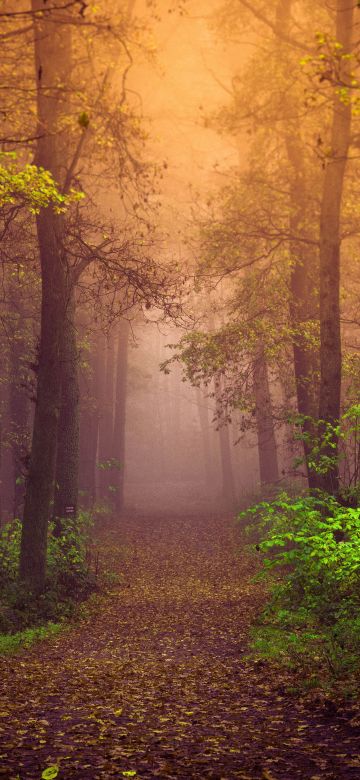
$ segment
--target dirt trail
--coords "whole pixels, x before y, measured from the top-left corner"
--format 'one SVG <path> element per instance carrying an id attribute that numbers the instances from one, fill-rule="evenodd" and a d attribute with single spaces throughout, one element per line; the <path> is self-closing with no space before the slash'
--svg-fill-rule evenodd
<path id="1" fill-rule="evenodd" d="M 307 779 L 360 780 L 359 730 L 350 726 L 350 714 L 343 711 L 332 713 L 322 706 L 309 708 L 287 693 L 282 681 L 271 678 L 265 665 L 252 663 L 245 657 L 249 623 L 263 600 L 259 587 L 251 584 L 251 562 L 237 552 L 233 522 L 214 518 L 129 518 L 110 538 L 111 554 L 122 578 L 104 601 L 101 612 L 61 635 L 9 660 L 1 659 L 0 702 L 0 777 L 24 780 L 39 778 L 48 765 L 59 764 L 58 780 L 91 780 L 107 778 L 193 778 L 286 780 Z"/>

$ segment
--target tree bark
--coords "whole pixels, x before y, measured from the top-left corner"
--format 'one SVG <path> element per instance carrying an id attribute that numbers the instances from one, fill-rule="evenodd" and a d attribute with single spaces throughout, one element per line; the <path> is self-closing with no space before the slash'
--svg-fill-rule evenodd
<path id="1" fill-rule="evenodd" d="M 45 581 L 47 538 L 47 530 L 51 501 L 53 496 L 57 433 L 60 404 L 60 384 L 61 380 L 60 361 L 61 325 L 65 317 L 65 288 L 64 267 L 60 257 L 57 217 L 49 210 L 39 215 L 37 221 L 42 277 L 41 335 L 40 340 L 37 394 L 29 472 L 25 500 L 20 563 L 20 579 L 27 581 L 32 590 L 39 591 L 43 589 Z"/>
<path id="2" fill-rule="evenodd" d="M 40 211 L 36 219 L 42 280 L 42 290 L 39 359 L 36 403 L 29 473 L 26 490 L 21 546 L 19 575 L 32 592 L 41 592 L 45 586 L 46 567 L 47 533 L 50 505 L 53 495 L 57 432 L 60 403 L 61 374 L 60 365 L 61 338 L 67 303 L 66 264 L 63 252 L 63 218 L 50 207 Z M 42 14 L 44 7 L 42 0 L 32 0 L 31 9 L 34 14 L 35 62 L 39 135 L 36 158 L 36 163 L 51 172 L 56 180 L 60 180 L 58 140 L 56 135 L 60 106 L 58 83 L 63 83 L 63 75 L 67 72 L 69 52 L 68 28 L 55 23 L 50 14 Z"/>
<path id="3" fill-rule="evenodd" d="M 290 211 L 289 222 L 291 239 L 289 246 L 291 264 L 290 273 L 290 286 L 291 294 L 289 307 L 291 323 L 294 333 L 293 341 L 294 371 L 298 412 L 303 418 L 303 429 L 305 436 L 303 444 L 308 482 L 310 489 L 318 486 L 318 476 L 309 466 L 311 445 L 309 441 L 315 432 L 313 421 L 317 420 L 319 397 L 318 375 L 319 371 L 319 358 L 310 345 L 305 333 L 307 325 L 319 320 L 318 286 L 319 282 L 319 261 L 316 237 L 312 235 L 313 212 L 309 210 L 309 185 L 306 175 L 304 159 L 304 147 L 297 121 L 297 105 L 289 90 L 285 90 L 283 100 L 285 149 L 290 166 Z M 276 22 L 275 31 L 280 49 L 279 57 L 283 49 L 283 66 L 285 83 L 288 76 L 289 63 L 286 54 L 288 47 L 284 40 L 291 37 L 291 11 L 294 0 L 279 0 L 276 11 Z"/>
<path id="4" fill-rule="evenodd" d="M 319 391 L 319 357 L 311 347 L 306 335 L 306 326 L 319 320 L 318 290 L 319 280 L 319 264 L 317 251 L 314 245 L 292 239 L 290 248 L 291 260 L 290 285 L 291 292 L 290 307 L 290 316 L 294 335 L 293 340 L 294 370 L 298 412 L 303 418 L 302 428 L 305 435 L 303 443 L 307 475 L 309 487 L 313 489 L 319 486 L 318 476 L 309 465 L 312 446 L 312 439 L 316 431 L 314 425 L 318 415 Z M 298 236 L 310 220 L 306 210 L 307 192 L 303 167 L 303 155 L 293 127 L 293 132 L 286 135 L 286 144 L 289 160 L 293 167 L 292 179 L 290 186 L 290 231 L 292 236 Z"/>
<path id="5" fill-rule="evenodd" d="M 350 104 L 340 98 L 334 89 L 331 135 L 331 157 L 326 162 L 322 195 L 320 221 L 320 372 L 319 417 L 321 428 L 320 433 L 325 434 L 327 426 L 337 426 L 340 415 L 341 373 L 342 365 L 340 319 L 340 247 L 341 243 L 340 228 L 341 209 L 344 178 L 350 142 L 352 109 Z M 345 0 L 336 0 L 336 40 L 342 47 L 341 53 L 346 55 L 351 52 L 353 26 L 354 4 Z M 337 493 L 339 480 L 337 459 L 338 451 L 338 438 L 335 432 L 330 443 L 322 452 L 332 459 L 333 464 L 321 478 L 321 487 L 331 493 Z M 350 84 L 348 60 L 339 60 L 340 79 L 346 84 Z"/>

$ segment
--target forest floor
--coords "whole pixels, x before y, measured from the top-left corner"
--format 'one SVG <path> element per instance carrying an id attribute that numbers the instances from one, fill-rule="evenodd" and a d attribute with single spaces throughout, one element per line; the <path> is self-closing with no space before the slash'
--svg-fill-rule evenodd
<path id="1" fill-rule="evenodd" d="M 47 767 L 59 765 L 58 780 L 89 780 L 126 777 L 147 778 L 290 780 L 360 779 L 360 730 L 354 724 L 354 712 L 334 703 L 310 701 L 287 692 L 288 681 L 265 664 L 246 658 L 249 625 L 265 600 L 260 585 L 252 582 L 254 562 L 240 551 L 232 521 L 206 517 L 133 517 L 106 533 L 102 554 L 119 573 L 119 581 L 86 617 L 67 631 L 0 662 L 0 778 L 24 780 L 39 778 Z"/>

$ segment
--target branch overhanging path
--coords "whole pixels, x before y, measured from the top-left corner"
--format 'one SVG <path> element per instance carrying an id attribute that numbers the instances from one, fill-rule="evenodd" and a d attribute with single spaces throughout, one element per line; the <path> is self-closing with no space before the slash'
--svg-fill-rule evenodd
<path id="1" fill-rule="evenodd" d="M 345 711 L 330 712 L 322 707 L 310 706 L 286 692 L 283 679 L 246 656 L 250 624 L 265 601 L 259 585 L 251 581 L 254 563 L 241 552 L 232 520 L 204 517 L 133 517 L 109 534 L 103 555 L 109 556 L 111 568 L 117 567 L 120 580 L 101 602 L 101 607 L 68 631 L 0 663 L 0 776 L 10 780 L 30 780 L 40 778 L 44 769 L 57 764 L 59 780 L 72 780 L 132 777 L 138 778 L 239 780 L 324 780 L 354 780 L 360 776 L 359 729 L 352 728 Z"/>

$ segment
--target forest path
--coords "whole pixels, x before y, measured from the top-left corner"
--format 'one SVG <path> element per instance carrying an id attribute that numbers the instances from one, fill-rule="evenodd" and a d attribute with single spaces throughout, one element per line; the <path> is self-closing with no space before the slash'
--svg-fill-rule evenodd
<path id="1" fill-rule="evenodd" d="M 119 529 L 109 534 L 107 553 L 122 576 L 120 581 L 102 601 L 102 610 L 63 634 L 15 657 L 1 660 L 0 704 L 0 776 L 8 780 L 40 778 L 43 770 L 54 763 L 60 765 L 59 780 L 92 780 L 123 777 L 200 779 L 311 780 L 360 778 L 359 742 L 345 712 L 329 713 L 320 706 L 314 709 L 287 694 L 282 680 L 270 675 L 265 665 L 251 663 L 245 656 L 249 622 L 263 601 L 260 587 L 251 583 L 252 563 L 238 551 L 236 533 L 232 521 L 206 517 L 136 518 L 124 521 Z"/>

